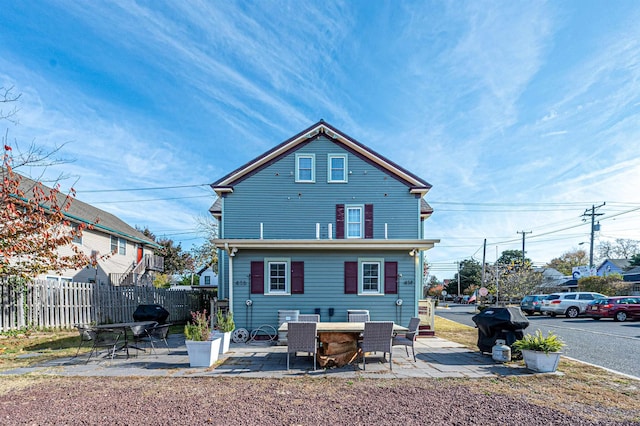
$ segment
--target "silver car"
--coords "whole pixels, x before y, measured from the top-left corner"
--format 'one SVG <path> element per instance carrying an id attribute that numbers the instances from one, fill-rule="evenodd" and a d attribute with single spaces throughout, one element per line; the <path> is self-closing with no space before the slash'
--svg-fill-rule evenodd
<path id="1" fill-rule="evenodd" d="M 587 305 L 594 299 L 605 298 L 606 296 L 599 293 L 591 292 L 565 292 L 561 293 L 553 293 L 549 295 L 542 301 L 541 312 L 542 314 L 546 314 L 551 316 L 564 315 L 568 318 L 575 318 L 585 313 Z"/>

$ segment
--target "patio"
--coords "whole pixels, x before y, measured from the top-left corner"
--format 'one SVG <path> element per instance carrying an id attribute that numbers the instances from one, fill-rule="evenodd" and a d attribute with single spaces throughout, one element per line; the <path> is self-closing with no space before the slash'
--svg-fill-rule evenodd
<path id="1" fill-rule="evenodd" d="M 155 354 L 144 352 L 130 358 L 119 356 L 112 360 L 105 357 L 98 357 L 86 363 L 88 354 L 82 354 L 76 358 L 61 358 L 33 366 L 6 371 L 1 374 L 26 374 L 30 373 L 69 376 L 149 377 L 153 376 L 174 377 L 198 377 L 233 376 L 252 378 L 280 378 L 305 376 L 314 377 L 373 378 L 474 378 L 534 374 L 519 364 L 506 365 L 495 361 L 489 356 L 468 349 L 460 345 L 437 337 L 419 338 L 415 345 L 417 362 L 407 356 L 403 347 L 395 347 L 393 353 L 393 371 L 389 370 L 388 362 L 374 356 L 367 357 L 367 369 L 363 372 L 361 363 L 355 363 L 339 368 L 313 370 L 312 358 L 304 356 L 291 357 L 291 370 L 286 369 L 286 346 L 278 346 L 268 342 L 255 342 L 243 344 L 232 344 L 229 352 L 220 356 L 219 362 L 208 368 L 190 368 L 183 334 L 171 334 L 168 338 L 170 352 L 163 346 L 158 348 Z"/>

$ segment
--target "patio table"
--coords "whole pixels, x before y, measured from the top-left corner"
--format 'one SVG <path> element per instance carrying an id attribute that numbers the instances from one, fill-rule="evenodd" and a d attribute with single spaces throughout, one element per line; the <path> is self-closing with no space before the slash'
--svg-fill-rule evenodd
<path id="1" fill-rule="evenodd" d="M 129 358 L 129 348 L 140 350 L 145 350 L 143 349 L 129 344 L 128 335 L 127 331 L 133 327 L 140 326 L 145 327 L 150 327 L 158 323 L 154 321 L 135 321 L 133 322 L 124 322 L 120 323 L 104 324 L 93 327 L 99 329 L 121 329 L 123 332 L 124 339 L 122 347 L 118 348 L 118 351 L 125 350 L 128 358 Z"/>
<path id="2" fill-rule="evenodd" d="M 350 364 L 359 356 L 359 350 L 357 344 L 359 336 L 364 332 L 364 322 L 319 322 L 317 326 L 318 338 L 321 345 L 318 352 L 318 364 L 322 367 L 339 367 Z M 395 324 L 393 325 L 393 333 L 408 332 L 408 328 Z M 288 332 L 288 323 L 284 322 L 278 329 L 279 332 Z"/>

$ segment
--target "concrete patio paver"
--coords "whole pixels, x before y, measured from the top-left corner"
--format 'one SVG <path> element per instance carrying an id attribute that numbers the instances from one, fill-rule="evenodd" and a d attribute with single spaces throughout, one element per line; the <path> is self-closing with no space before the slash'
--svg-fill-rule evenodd
<path id="1" fill-rule="evenodd" d="M 300 377 L 383 378 L 476 378 L 535 374 L 517 363 L 504 364 L 495 361 L 489 356 L 468 349 L 461 345 L 437 337 L 419 338 L 415 344 L 417 361 L 413 361 L 411 354 L 407 357 L 404 348 L 396 347 L 393 352 L 393 371 L 389 371 L 389 362 L 373 355 L 367 358 L 367 369 L 362 371 L 362 363 L 355 363 L 344 367 L 313 370 L 312 357 L 291 355 L 291 369 L 287 371 L 286 366 L 287 348 L 267 342 L 257 342 L 242 344 L 232 344 L 229 352 L 220 356 L 219 362 L 209 368 L 190 368 L 183 334 L 169 335 L 170 352 L 165 348 L 158 348 L 155 354 L 144 352 L 135 357 L 126 358 L 118 356 L 114 360 L 103 358 L 93 359 L 87 363 L 87 354 L 74 358 L 62 358 L 27 367 L 5 371 L 1 374 L 26 374 L 31 373 L 63 376 L 170 377 L 227 377 L 272 378 Z"/>

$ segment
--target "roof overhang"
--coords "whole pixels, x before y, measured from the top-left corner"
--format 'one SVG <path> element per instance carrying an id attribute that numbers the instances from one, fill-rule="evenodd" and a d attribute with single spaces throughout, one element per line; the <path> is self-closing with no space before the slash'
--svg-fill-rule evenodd
<path id="1" fill-rule="evenodd" d="M 316 124 L 281 144 L 259 157 L 242 166 L 211 185 L 214 191 L 220 196 L 224 193 L 233 192 L 234 183 L 258 169 L 272 162 L 296 147 L 319 135 L 323 134 L 337 142 L 343 144 L 354 152 L 380 167 L 387 170 L 405 182 L 410 186 L 410 193 L 424 196 L 432 186 L 415 175 L 379 154 L 373 151 L 354 139 L 342 133 L 323 121 Z"/>
<path id="2" fill-rule="evenodd" d="M 225 250 L 234 253 L 239 250 L 246 249 L 275 250 L 390 250 L 403 250 L 416 252 L 429 250 L 441 241 L 436 239 L 387 240 L 365 239 L 325 239 L 321 240 L 313 239 L 307 240 L 301 239 L 216 239 L 213 242 L 216 248 Z"/>

